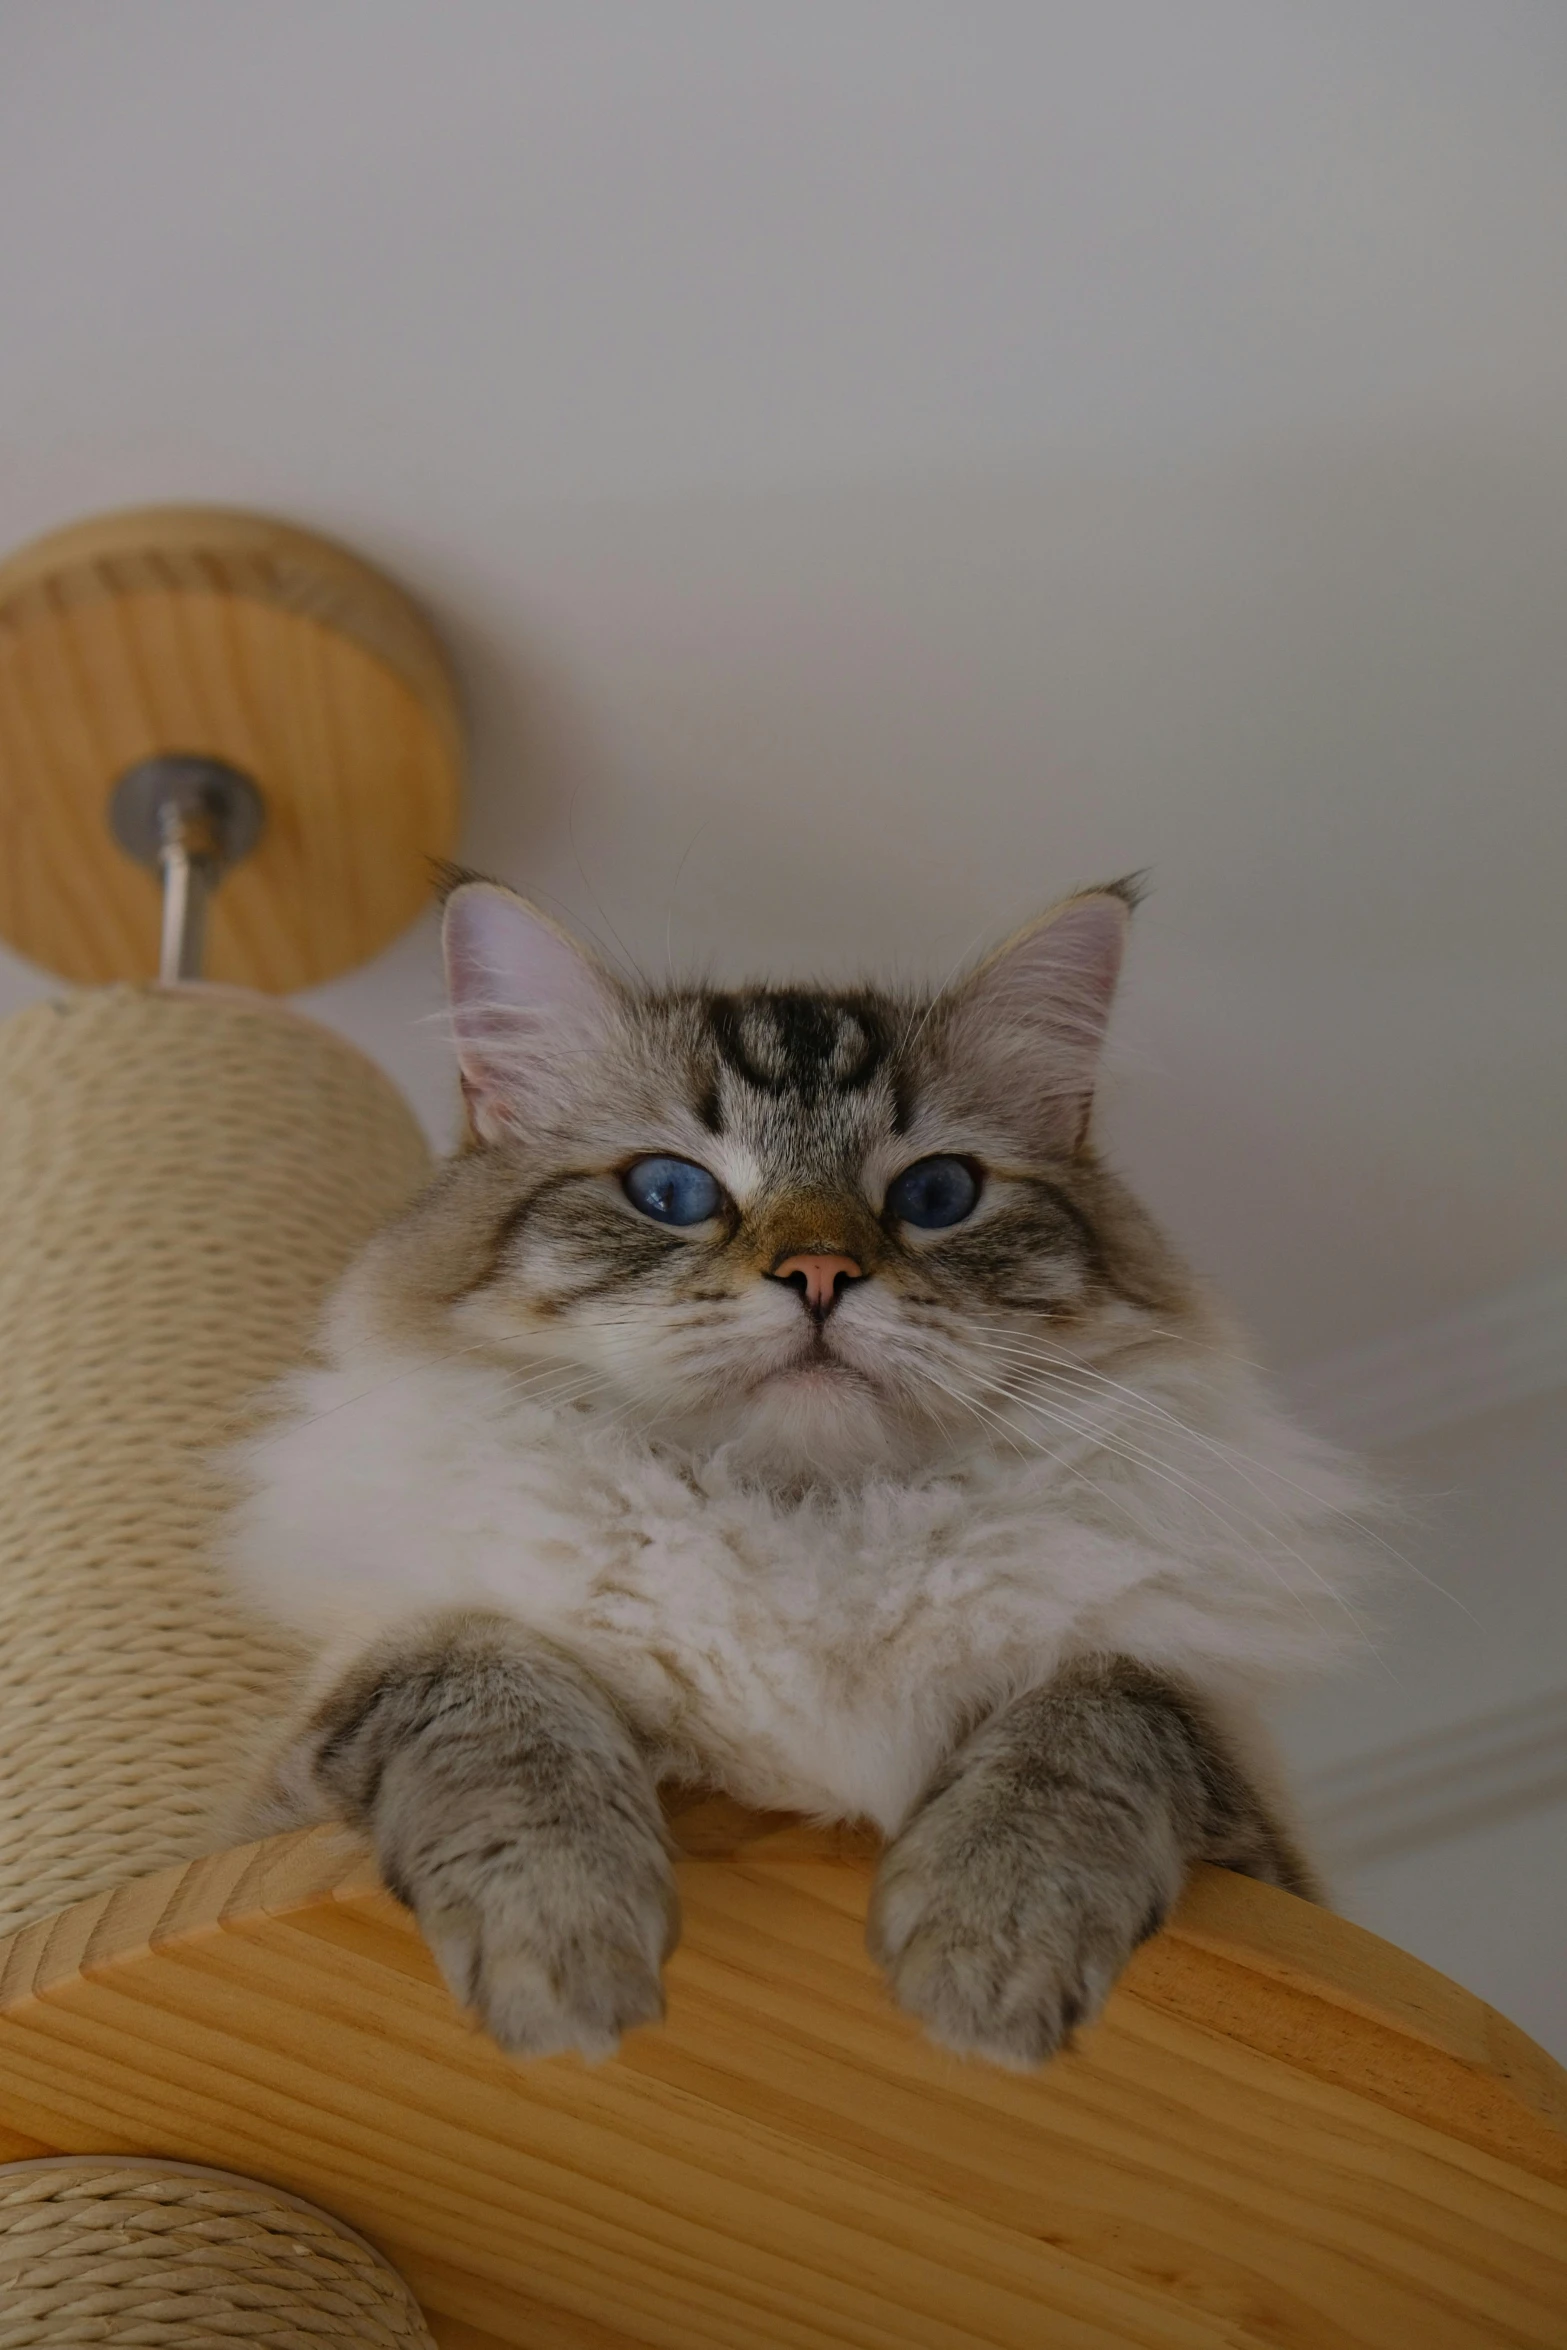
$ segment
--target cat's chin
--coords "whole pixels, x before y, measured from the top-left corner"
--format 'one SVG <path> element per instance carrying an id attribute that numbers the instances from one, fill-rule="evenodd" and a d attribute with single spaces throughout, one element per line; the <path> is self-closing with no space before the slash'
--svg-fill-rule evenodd
<path id="1" fill-rule="evenodd" d="M 898 1466 L 905 1449 L 895 1415 L 863 1376 L 840 1364 L 815 1361 L 768 1376 L 751 1393 L 724 1450 L 736 1466 L 771 1483 L 843 1483 Z"/>

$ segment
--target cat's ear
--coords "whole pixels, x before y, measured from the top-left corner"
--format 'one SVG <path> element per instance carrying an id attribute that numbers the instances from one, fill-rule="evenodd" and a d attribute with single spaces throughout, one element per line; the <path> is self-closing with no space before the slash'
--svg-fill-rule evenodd
<path id="1" fill-rule="evenodd" d="M 1012 938 L 953 992 L 947 1032 L 958 1060 L 1006 1113 L 1024 1112 L 1044 1148 L 1067 1155 L 1081 1147 L 1087 1133 L 1095 1080 L 1122 959 L 1130 912 L 1138 900 L 1135 884 L 1125 883 L 1076 895 Z"/>
<path id="2" fill-rule="evenodd" d="M 472 1128 L 484 1142 L 523 1130 L 565 1107 L 584 1059 L 596 1056 L 610 1039 L 616 1020 L 619 986 L 575 941 L 526 901 L 498 885 L 479 881 L 460 884 L 445 902 L 443 945 L 453 1034 Z"/>

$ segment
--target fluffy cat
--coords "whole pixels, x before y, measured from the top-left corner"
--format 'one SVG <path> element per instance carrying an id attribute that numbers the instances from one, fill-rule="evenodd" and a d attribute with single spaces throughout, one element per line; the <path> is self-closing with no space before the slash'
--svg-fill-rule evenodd
<path id="1" fill-rule="evenodd" d="M 1134 892 L 1122 886 L 1074 896 L 948 991 L 630 989 L 524 901 L 489 883 L 464 882 L 447 901 L 444 943 L 470 1139 L 347 1278 L 274 1423 L 244 1449 L 228 1554 L 246 1596 L 316 1644 L 318 1676 L 251 1806 L 254 1832 L 341 1814 L 362 1825 L 458 1996 L 510 2050 L 602 2053 L 661 2010 L 660 1969 L 678 1927 L 659 1785 L 712 1786 L 756 1806 L 874 1822 L 886 1835 L 869 1932 L 895 1998 L 947 2046 L 1016 2066 L 1042 2061 L 1102 2002 L 1129 1952 L 1159 1924 L 1197 1859 L 1311 1892 L 1252 1719 L 1258 1693 L 1341 1646 L 1357 1563 L 1345 1516 L 1360 1500 L 1352 1475 L 1278 1414 L 1211 1304 L 1091 1144 L 1092 1089 Z"/>

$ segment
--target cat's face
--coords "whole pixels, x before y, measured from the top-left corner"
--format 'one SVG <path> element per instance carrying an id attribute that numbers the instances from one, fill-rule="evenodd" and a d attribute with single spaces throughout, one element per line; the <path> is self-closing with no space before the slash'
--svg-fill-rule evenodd
<path id="1" fill-rule="evenodd" d="M 519 1362 L 518 1389 L 618 1414 L 677 1445 L 730 1445 L 762 1474 L 831 1478 L 1017 1437 L 1019 1398 L 1040 1391 L 1051 1361 L 1111 1320 L 1170 1312 L 1180 1278 L 1146 1223 L 1086 1147 L 1093 1076 L 1128 908 L 1114 891 L 1074 899 L 947 996 L 921 1000 L 868 991 L 630 992 L 521 901 L 487 884 L 464 884 L 448 903 L 447 948 L 454 1020 L 475 1145 L 436 1197 L 436 1214 L 461 1223 L 467 1276 L 444 1290 L 453 1334 Z"/>

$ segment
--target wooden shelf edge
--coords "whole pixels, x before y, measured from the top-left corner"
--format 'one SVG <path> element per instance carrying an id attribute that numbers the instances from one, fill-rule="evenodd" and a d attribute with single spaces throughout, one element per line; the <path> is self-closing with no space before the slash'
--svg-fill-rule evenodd
<path id="1" fill-rule="evenodd" d="M 1217 1870 L 1198 1870 L 1176 1917 L 1130 1964 L 1117 1995 L 1278 2060 L 1545 2180 L 1567 2183 L 1567 2073 L 1505 2018 L 1413 1957 L 1349 1922 L 1270 1887 Z M 72 1986 L 221 1935 L 265 1933 L 265 1924 L 328 1909 L 363 1918 L 367 1932 L 412 1922 L 381 1885 L 362 1842 L 341 1826 L 325 1826 L 211 1854 L 131 1882 L 27 1927 L 0 1945 L 0 2024 Z M 670 1822 L 684 1874 L 729 1866 L 822 1876 L 825 1865 L 843 1900 L 862 1908 L 874 1862 L 874 1840 L 860 1832 L 754 1815 L 718 1798 L 676 1810 Z"/>

